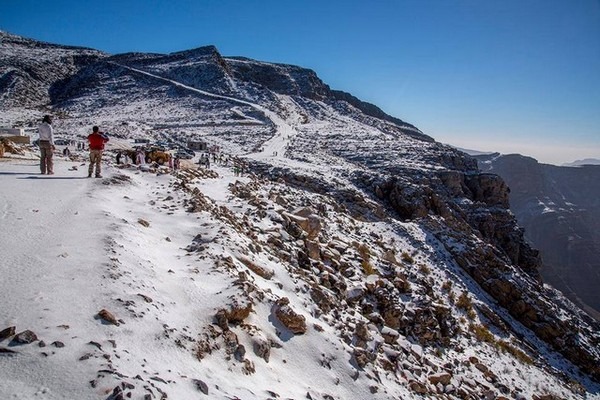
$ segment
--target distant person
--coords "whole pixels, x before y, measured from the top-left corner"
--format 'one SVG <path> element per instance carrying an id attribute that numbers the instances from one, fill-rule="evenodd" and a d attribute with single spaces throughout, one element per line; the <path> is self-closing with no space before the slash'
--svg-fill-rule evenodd
<path id="1" fill-rule="evenodd" d="M 90 162 L 88 170 L 88 178 L 90 178 L 94 171 L 94 165 L 95 167 L 95 178 L 102 178 L 101 171 L 101 159 L 104 148 L 104 145 L 109 139 L 104 133 L 99 131 L 99 127 L 94 125 L 93 131 L 88 137 L 89 146 L 90 150 Z"/>
<path id="2" fill-rule="evenodd" d="M 53 162 L 52 158 L 53 154 L 53 150 L 55 150 L 52 122 L 52 117 L 49 115 L 45 115 L 41 123 L 38 128 L 39 136 L 39 145 L 41 154 L 40 157 L 40 166 L 41 174 L 53 175 Z"/>
<path id="3" fill-rule="evenodd" d="M 71 153 L 69 148 L 67 147 L 66 146 L 63 150 L 63 156 L 68 157 L 69 157 Z"/>
<path id="4" fill-rule="evenodd" d="M 139 149 L 138 149 L 136 153 L 136 157 L 135 164 L 138 165 L 143 165 L 145 162 L 145 155 L 143 150 Z"/>

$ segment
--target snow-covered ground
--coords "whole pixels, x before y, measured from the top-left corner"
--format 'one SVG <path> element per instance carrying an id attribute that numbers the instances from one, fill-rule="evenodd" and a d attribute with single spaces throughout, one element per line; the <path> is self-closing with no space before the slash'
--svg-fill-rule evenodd
<path id="1" fill-rule="evenodd" d="M 465 220 L 447 229 L 443 214 L 461 204 L 460 214 L 476 204 L 457 181 L 476 172 L 476 165 L 457 151 L 427 139 L 415 127 L 397 125 L 332 96 L 312 72 L 288 66 L 256 62 L 257 79 L 223 60 L 214 48 L 196 49 L 184 57 L 134 54 L 111 57 L 95 54 L 98 62 L 73 74 L 54 50 L 39 43 L 6 40 L 1 46 L 15 61 L 21 51 L 30 58 L 23 71 L 34 74 L 42 57 L 62 76 L 70 76 L 68 88 L 48 112 L 46 84 L 23 79 L 41 98 L 11 98 L 0 114 L 0 125 L 23 126 L 32 134 L 41 114 L 53 112 L 57 135 L 81 141 L 95 124 L 110 135 L 102 179 L 87 179 L 86 153 L 76 153 L 72 161 L 56 156 L 55 176 L 39 175 L 35 147 L 28 147 L 24 155 L 0 159 L 0 339 L 0 394 L 1 398 L 84 399 L 279 399 L 516 398 L 599 398 L 600 387 L 527 329 L 481 287 L 457 259 L 467 251 L 481 270 L 500 267 L 506 279 L 496 280 L 503 288 L 523 286 L 525 297 L 540 295 L 545 311 L 577 325 L 578 349 L 594 346 L 596 338 L 574 308 L 556 306 L 524 272 L 488 252 L 492 246 Z M 137 137 L 168 141 L 174 150 L 198 139 L 221 149 L 229 163 L 211 162 L 211 170 L 199 169 L 195 160 L 182 160 L 182 172 L 114 166 L 114 150 L 132 148 Z M 428 215 L 426 224 L 416 215 L 403 219 L 390 206 L 391 200 L 420 204 Z M 31 344 L 17 344 L 21 331 L 34 331 Z M 432 203 L 421 203 L 422 196 L 443 195 Z M 233 168 L 233 161 L 242 159 L 243 172 Z M 451 197 L 440 179 L 457 191 Z M 251 69 L 255 61 L 235 61 Z M 587 354 L 595 361 L 598 352 L 593 348 Z M 278 71 L 274 82 L 267 69 Z"/>
<path id="2" fill-rule="evenodd" d="M 194 379 L 208 383 L 209 398 L 268 398 L 265 388 L 292 398 L 304 398 L 307 393 L 319 394 L 322 390 L 335 388 L 335 398 L 369 398 L 368 386 L 354 383 L 349 361 L 331 356 L 329 373 L 307 367 L 340 346 L 313 329 L 303 336 L 276 336 L 277 321 L 269 325 L 269 308 L 258 308 L 248 322 L 260 324 L 262 332 L 286 348 L 284 353 L 273 352 L 268 364 L 262 358 L 254 361 L 255 375 L 238 371 L 219 357 L 208 357 L 201 362 L 195 357 L 192 344 L 201 328 L 210 325 L 216 310 L 225 306 L 229 297 L 237 294 L 234 278 L 215 268 L 214 257 L 225 257 L 236 246 L 223 235 L 224 227 L 208 213 L 188 214 L 182 205 L 182 193 L 170 187 L 173 176 L 106 167 L 103 175 L 126 177 L 121 180 L 86 178 L 86 164 L 56 158 L 55 176 L 40 175 L 36 160 L 12 159 L 0 161 L 1 204 L 0 241 L 3 245 L 0 330 L 15 325 L 17 333 L 32 330 L 40 340 L 30 345 L 10 345 L 5 339 L 0 346 L 16 353 L 0 354 L 0 392 L 2 398 L 91 399 L 104 398 L 122 381 L 135 386 L 134 393 L 159 395 L 162 389 L 170 398 L 183 399 L 201 396 Z M 230 168 L 216 167 L 219 177 L 198 184 L 206 196 L 234 208 L 243 207 L 227 196 L 227 186 L 236 180 L 243 182 L 246 178 L 234 176 Z M 209 258 L 185 250 L 199 234 L 211 249 Z M 121 322 L 118 327 L 96 317 L 101 309 L 110 310 Z M 291 290 L 292 283 L 282 275 L 281 287 Z M 272 292 L 284 292 L 273 283 Z M 254 345 L 250 342 L 245 345 L 250 352 Z"/>
<path id="3" fill-rule="evenodd" d="M 3 245 L 0 329 L 16 326 L 16 333 L 31 329 L 39 339 L 31 344 L 15 344 L 10 338 L 0 341 L 0 394 L 2 398 L 81 399 L 117 398 L 116 386 L 135 398 L 164 398 L 267 399 L 286 398 L 381 399 L 414 397 L 411 368 L 422 371 L 422 360 L 404 366 L 404 372 L 376 376 L 355 366 L 350 345 L 342 339 L 345 327 L 310 304 L 307 283 L 269 253 L 253 250 L 252 243 L 238 224 L 249 218 L 258 238 L 281 234 L 277 225 L 278 206 L 274 202 L 266 208 L 267 218 L 259 218 L 250 200 L 233 194 L 232 187 L 257 184 L 253 177 L 236 175 L 230 166 L 213 165 L 213 172 L 193 169 L 176 175 L 152 173 L 134 167 L 118 168 L 111 162 L 106 164 L 103 179 L 87 178 L 87 165 L 82 157 L 72 161 L 56 156 L 55 176 L 40 175 L 37 159 L 24 157 L 3 159 L 0 163 L 0 241 Z M 513 359 L 473 342 L 464 342 L 468 349 L 463 355 L 450 351 L 441 359 L 481 360 L 507 384 L 516 380 L 523 394 L 556 393 L 569 396 L 554 378 L 531 366 L 516 366 Z M 416 256 L 440 281 L 461 273 L 435 264 L 435 253 L 440 251 L 416 225 L 406 224 L 397 229 L 405 231 L 403 238 L 384 224 L 363 224 L 374 237 L 386 237 Z M 218 339 L 223 335 L 214 322 L 216 311 L 254 298 L 252 311 L 240 325 L 232 326 L 230 341 Z M 308 330 L 302 335 L 294 335 L 274 316 L 273 303 L 286 296 L 292 308 L 306 318 Z M 256 275 L 235 260 L 250 259 L 275 273 L 271 280 Z M 479 372 L 464 365 L 462 375 L 453 377 L 454 385 L 475 385 Z M 426 358 L 425 349 L 404 337 L 397 340 L 409 354 Z M 364 290 L 365 283 L 378 284 L 376 275 L 348 289 L 349 297 Z M 197 212 L 188 212 L 193 191 L 203 203 Z M 97 317 L 104 308 L 117 318 L 118 326 Z M 373 333 L 369 346 L 380 346 L 383 339 Z M 356 315 L 342 314 L 351 328 Z M 266 342 L 271 349 L 267 358 L 260 350 Z"/>

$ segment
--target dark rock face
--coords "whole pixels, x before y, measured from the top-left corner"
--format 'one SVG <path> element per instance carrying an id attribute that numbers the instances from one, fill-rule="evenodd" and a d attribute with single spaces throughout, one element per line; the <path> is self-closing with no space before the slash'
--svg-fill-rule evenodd
<path id="1" fill-rule="evenodd" d="M 523 231 L 517 227 L 515 218 L 508 210 L 508 187 L 499 176 L 491 174 L 482 174 L 471 171 L 447 170 L 412 183 L 393 178 L 377 188 L 378 196 L 386 199 L 402 218 L 410 220 L 435 215 L 442 217 L 449 226 L 459 231 L 465 232 L 473 229 L 480 238 L 505 252 L 501 256 L 505 262 L 511 262 L 518 265 L 535 279 L 539 278 L 537 270 L 540 264 L 537 252 L 530 247 L 523 239 Z"/>
<path id="2" fill-rule="evenodd" d="M 203 89 L 225 94 L 230 93 L 227 82 L 230 72 L 229 67 L 223 58 L 214 46 L 204 46 L 196 49 L 168 54 L 167 55 L 159 54 L 128 53 L 111 57 L 109 61 L 146 71 L 168 79 L 175 79 L 179 82 L 198 89 Z"/>
<path id="3" fill-rule="evenodd" d="M 600 277 L 598 273 L 600 266 L 600 166 L 563 167 L 541 164 L 531 158 L 518 155 L 495 156 L 478 156 L 482 169 L 494 172 L 503 177 L 510 187 L 510 205 L 519 223 L 525 230 L 525 236 L 542 253 L 543 265 L 540 271 L 544 280 L 560 290 L 573 301 L 599 320 L 600 316 Z"/>
<path id="4" fill-rule="evenodd" d="M 51 86 L 69 77 L 85 66 L 92 64 L 106 56 L 106 54 L 95 50 L 78 47 L 60 46 L 31 40 L 11 34 L 0 32 L 0 50 L 2 54 L 0 61 L 0 107 L 13 107 L 39 105 L 45 105 L 51 102 Z M 14 93 L 9 97 L 7 93 Z M 54 50 L 50 53 L 48 49 Z"/>
<path id="5" fill-rule="evenodd" d="M 517 320 L 596 379 L 600 379 L 600 369 L 596 361 L 596 349 L 577 345 L 577 336 L 581 328 L 575 320 L 562 320 L 558 315 L 551 294 L 544 292 L 539 271 L 541 261 L 538 251 L 531 248 L 525 239 L 523 229 L 519 228 L 513 215 L 508 209 L 508 187 L 500 177 L 493 175 L 461 170 L 453 170 L 418 178 L 405 172 L 403 179 L 393 178 L 376 188 L 377 197 L 382 198 L 404 219 L 416 220 L 428 228 L 453 256 L 457 263 L 488 293 Z M 593 336 L 593 330 L 599 328 L 593 323 L 588 333 Z M 412 182 L 406 180 L 405 176 L 412 176 Z"/>
<path id="6" fill-rule="evenodd" d="M 232 57 L 226 59 L 235 77 L 243 81 L 251 82 L 260 85 L 278 93 L 300 96 L 318 100 L 323 100 L 331 95 L 329 87 L 320 80 L 314 71 L 307 69 L 291 65 L 267 63 L 258 62 L 249 59 Z"/>

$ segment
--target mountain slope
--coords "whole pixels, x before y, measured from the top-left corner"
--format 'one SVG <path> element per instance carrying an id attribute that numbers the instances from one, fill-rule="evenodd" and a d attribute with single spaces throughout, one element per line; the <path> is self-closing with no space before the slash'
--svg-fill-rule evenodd
<path id="1" fill-rule="evenodd" d="M 0 80 L 0 106 L 4 108 L 17 107 L 30 107 L 51 105 L 52 99 L 51 87 L 75 73 L 84 66 L 89 65 L 106 56 L 106 54 L 99 51 L 77 47 L 63 46 L 40 42 L 13 35 L 0 31 Z"/>
<path id="2" fill-rule="evenodd" d="M 499 174 L 507 182 L 511 189 L 510 197 L 511 207 L 521 226 L 525 227 L 526 236 L 536 247 L 542 251 L 544 262 L 541 273 L 545 280 L 560 290 L 576 303 L 598 318 L 600 314 L 600 295 L 597 288 L 600 283 L 599 269 L 600 241 L 600 204 L 597 200 L 600 196 L 600 168 L 592 165 L 580 167 L 560 167 L 542 164 L 531 158 L 518 155 L 492 155 L 479 157 L 481 169 Z"/>
<path id="3" fill-rule="evenodd" d="M 193 387 L 189 372 L 200 373 L 222 397 L 357 398 L 415 397 L 422 395 L 456 398 L 502 396 L 555 396 L 569 398 L 597 395 L 600 376 L 599 326 L 558 293 L 540 283 L 538 252 L 528 246 L 508 207 L 508 187 L 498 176 L 479 172 L 475 159 L 432 140 L 410 124 L 385 116 L 361 102 L 329 90 L 312 72 L 301 68 L 220 56 L 213 46 L 168 55 L 130 54 L 102 57 L 55 84 L 38 88 L 52 92 L 57 131 L 71 139 L 86 133 L 92 125 L 99 125 L 111 135 L 111 150 L 131 146 L 133 137 L 144 136 L 183 144 L 189 139 L 204 139 L 230 161 L 213 172 L 187 170 L 169 177 L 133 167 L 111 172 L 107 192 L 95 190 L 91 197 L 106 205 L 105 216 L 113 222 L 105 250 L 109 261 L 100 268 L 125 287 L 94 296 L 91 301 L 126 316 L 124 325 L 103 331 L 103 341 L 115 334 L 127 342 L 126 351 L 144 354 L 133 360 L 118 349 L 114 357 L 93 353 L 95 362 L 110 361 L 96 381 L 141 395 L 146 386 L 185 397 Z M 43 113 L 43 108 L 8 108 L 0 117 L 2 123 L 35 123 L 29 115 Z M 168 354 L 145 349 L 143 337 L 160 326 L 164 329 L 153 345 L 179 348 Z M 141 306 L 136 291 L 156 293 L 160 303 Z M 243 179 L 232 176 L 232 162 L 252 173 Z M 136 225 L 139 212 L 141 220 L 161 219 L 146 230 Z M 180 225 L 185 232 L 176 241 L 160 232 L 178 232 Z M 119 382 L 136 378 L 143 382 L 130 389 Z M 174 356 L 178 370 L 159 365 Z M 0 322 L 7 325 L 23 317 L 15 315 Z"/>

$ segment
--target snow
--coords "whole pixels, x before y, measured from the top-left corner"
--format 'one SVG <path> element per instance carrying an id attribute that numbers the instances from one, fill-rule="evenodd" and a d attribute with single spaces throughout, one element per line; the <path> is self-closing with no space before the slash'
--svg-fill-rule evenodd
<path id="1" fill-rule="evenodd" d="M 427 378 L 449 368 L 453 373 L 452 384 L 484 396 L 499 395 L 502 384 L 512 390 L 510 396 L 555 394 L 562 398 L 600 398 L 600 389 L 509 315 L 454 261 L 448 249 L 460 252 L 468 245 L 452 230 L 444 243 L 417 221 L 403 222 L 391 218 L 371 220 L 359 214 L 375 204 L 357 181 L 361 171 L 381 173 L 381 179 L 406 174 L 427 177 L 430 171 L 448 168 L 443 160 L 453 157 L 439 144 L 415 140 L 389 122 L 369 117 L 352 106 L 259 90 L 231 77 L 227 87 L 233 95 L 212 93 L 159 75 L 160 66 L 148 71 L 114 63 L 101 74 L 97 88 L 59 107 L 63 112 L 54 124 L 63 137 L 84 136 L 93 124 L 111 133 L 102 179 L 87 179 L 86 153 L 76 153 L 73 162 L 56 155 L 55 176 L 39 175 L 35 152 L 0 160 L 0 240 L 2 244 L 0 330 L 14 325 L 19 333 L 29 328 L 46 344 L 12 345 L 9 339 L 0 340 L 0 394 L 1 398 L 107 399 L 117 385 L 136 398 L 192 398 L 237 399 L 363 399 L 422 398 L 407 386 L 411 379 L 427 386 L 432 396 L 446 389 L 430 385 Z M 198 171 L 193 161 L 182 161 L 185 172 L 157 173 L 148 166 L 119 168 L 113 164 L 114 150 L 132 147 L 132 137 L 173 138 L 180 144 L 193 137 L 218 146 L 230 157 L 260 162 L 268 168 L 318 182 L 305 188 L 261 176 L 234 174 L 230 165 L 211 162 L 212 172 Z M 436 307 L 448 307 L 449 320 L 461 329 L 449 339 L 451 346 L 425 345 L 404 329 L 378 328 L 370 318 L 382 317 L 352 305 L 371 287 L 401 294 L 385 300 L 396 303 L 409 315 Z M 470 324 L 486 324 L 486 319 L 467 320 L 453 302 L 465 290 L 475 304 L 490 307 L 510 329 L 495 336 L 539 358 L 530 366 L 468 334 Z M 302 220 L 294 211 L 307 207 L 323 209 L 320 251 L 345 264 L 342 268 L 322 262 L 301 266 L 288 260 L 309 247 L 285 228 L 284 219 Z M 306 319 L 307 333 L 295 336 L 275 317 L 274 304 L 286 296 L 291 308 Z M 216 311 L 251 300 L 252 310 L 242 323 L 224 330 L 214 322 Z M 336 295 L 328 274 L 346 285 L 335 311 L 322 311 L 310 294 L 315 286 L 331 297 Z M 0 124 L 29 126 L 43 112 L 9 108 L 0 113 Z M 354 350 L 375 351 L 379 359 L 363 368 L 357 365 Z M 344 210 L 352 201 L 320 193 L 336 189 L 361 203 L 358 214 Z M 493 386 L 469 358 L 494 371 L 497 384 Z M 121 321 L 118 326 L 104 322 L 96 316 L 104 308 Z M 369 337 L 357 348 L 356 326 L 366 323 Z M 275 274 L 269 278 L 253 272 L 244 262 L 252 262 Z M 406 279 L 411 291 L 399 292 L 389 276 Z M 582 393 L 572 391 L 561 374 L 582 385 Z M 271 353 L 267 362 L 256 349 L 267 342 Z M 195 380 L 200 380 L 208 386 L 209 396 L 202 395 Z M 281 247 L 269 247 L 270 240 L 282 242 Z M 251 198 L 238 194 L 251 187 Z M 379 362 L 386 360 L 392 369 L 385 369 Z M 383 278 L 386 268 L 394 273 Z"/>
<path id="2" fill-rule="evenodd" d="M 0 356 L 0 394 L 3 398 L 86 399 L 106 398 L 120 382 L 131 383 L 136 396 L 152 392 L 157 397 L 162 390 L 171 398 L 199 398 L 194 378 L 207 383 L 210 398 L 267 399 L 266 388 L 286 398 L 304 398 L 308 392 L 315 398 L 327 393 L 341 399 L 388 398 L 384 393 L 371 394 L 367 377 L 356 373 L 344 343 L 335 339 L 337 329 L 305 312 L 310 331 L 299 336 L 288 333 L 274 317 L 268 303 L 256 305 L 244 328 L 235 328 L 241 343 L 251 353 L 256 340 L 271 340 L 283 347 L 273 349 L 269 362 L 253 356 L 254 374 L 244 372 L 244 368 L 215 354 L 207 354 L 200 362 L 195 356 L 193 339 L 206 333 L 217 310 L 238 294 L 235 277 L 215 264 L 214 259 L 241 255 L 245 239 L 209 212 L 187 213 L 183 205 L 185 194 L 173 186 L 174 175 L 143 172 L 133 167 L 118 169 L 112 164 L 105 166 L 104 179 L 86 178 L 86 163 L 55 157 L 55 176 L 39 175 L 36 159 L 17 158 L 3 159 L 0 163 L 0 205 L 0 240 L 3 244 L 0 328 L 16 325 L 17 333 L 30 328 L 45 344 L 7 346 L 17 354 Z M 229 208 L 241 216 L 249 211 L 248 205 L 229 194 L 228 185 L 251 182 L 248 177 L 236 177 L 228 167 L 215 165 L 219 177 L 194 180 L 194 185 L 216 206 Z M 304 298 L 294 295 L 297 285 L 280 264 L 263 259 L 265 266 L 275 271 L 275 279 L 268 281 L 257 277 L 255 281 L 273 300 L 286 296 L 295 310 L 304 310 Z M 420 358 L 426 355 L 421 346 L 401 336 L 398 343 Z M 489 355 L 495 371 L 515 369 L 507 358 Z M 110 310 L 122 323 L 118 326 L 106 323 L 96 317 L 101 308 Z M 552 386 L 552 381 L 532 369 L 528 379 Z M 205 249 L 199 253 L 185 250 L 200 235 Z M 414 240 L 425 240 L 425 233 L 408 223 Z M 390 386 L 390 392 L 407 398 L 411 396 L 407 389 Z M 348 288 L 349 299 L 360 294 L 361 285 Z M 364 282 L 374 284 L 379 277 L 370 274 Z M 126 176 L 125 183 L 115 183 L 114 176 Z M 374 230 L 384 234 L 385 226 L 375 225 Z M 62 349 L 51 344 L 56 341 L 64 342 Z M 431 263 L 423 253 L 419 262 Z M 320 325 L 323 332 L 311 328 L 313 323 Z M 262 222 L 265 229 L 276 228 Z"/>
<path id="3" fill-rule="evenodd" d="M 118 383 L 98 371 L 113 369 L 127 377 L 121 380 L 136 384 L 135 376 L 140 375 L 144 380 L 168 391 L 170 398 L 190 398 L 198 395 L 191 378 L 209 382 L 210 393 L 243 398 L 264 398 L 258 390 L 265 387 L 301 399 L 307 391 L 336 386 L 338 395 L 348 399 L 359 390 L 346 359 L 337 359 L 332 365 L 333 372 L 326 374 L 303 367 L 315 363 L 314 358 L 332 352 L 335 347 L 315 330 L 301 337 L 285 337 L 285 356 L 279 357 L 274 351 L 269 363 L 256 362 L 259 377 L 238 376 L 234 381 L 224 371 L 232 368 L 215 357 L 199 362 L 188 349 L 180 348 L 164 337 L 193 335 L 201 326 L 210 325 L 213 315 L 234 292 L 231 278 L 216 270 L 212 262 L 187 254 L 184 250 L 198 233 L 209 241 L 215 239 L 220 225 L 208 215 L 189 215 L 180 206 L 170 207 L 160 201 L 171 195 L 176 205 L 180 195 L 168 187 L 171 175 L 158 175 L 106 167 L 105 176 L 124 173 L 133 180 L 130 185 L 105 185 L 106 179 L 85 178 L 85 164 L 57 159 L 54 176 L 39 175 L 36 160 L 3 160 L 0 165 L 1 202 L 2 206 L 0 240 L 4 245 L 2 269 L 3 289 L 0 293 L 3 310 L 0 316 L 0 327 L 17 326 L 17 333 L 28 328 L 47 344 L 41 348 L 37 344 L 8 347 L 19 354 L 0 357 L 0 393 L 3 397 L 61 399 L 68 398 L 89 399 L 102 397 Z M 200 186 L 207 196 L 219 203 L 227 203 L 227 185 L 237 179 L 227 168 L 218 168 L 222 178 L 204 182 Z M 105 324 L 93 317 L 104 307 L 124 321 L 120 326 Z M 269 320 L 269 309 L 258 309 L 248 323 Z M 57 340 L 64 342 L 65 348 L 55 348 L 50 344 Z M 210 243 L 216 251 L 227 252 L 225 247 Z M 98 380 L 96 389 L 90 393 L 90 382 Z M 152 303 L 145 303 L 139 294 L 152 298 Z M 276 341 L 275 325 L 271 325 L 270 334 Z M 139 218 L 148 221 L 148 228 L 138 223 Z M 293 284 L 282 276 L 284 288 Z M 90 359 L 78 361 L 85 354 L 93 354 Z M 102 351 L 93 346 L 90 342 L 100 343 Z M 273 284 L 272 292 L 283 292 Z M 334 376 L 342 380 L 333 385 Z M 170 385 L 152 379 L 158 377 Z M 101 354 L 110 356 L 109 362 Z"/>
<path id="4" fill-rule="evenodd" d="M 6 162 L 1 163 L 2 191 L 0 195 L 2 207 L 0 240 L 4 244 L 2 273 L 3 283 L 0 300 L 3 306 L 2 323 L 3 327 L 15 325 L 21 330 L 34 328 L 47 344 L 67 336 L 74 338 L 70 346 L 85 347 L 85 342 L 93 339 L 90 333 L 103 328 L 90 317 L 100 310 L 92 310 L 104 301 L 105 294 L 101 284 L 103 245 L 103 233 L 108 232 L 108 227 L 98 226 L 102 221 L 100 204 L 90 201 L 93 182 L 86 182 L 65 168 L 67 164 L 57 163 L 57 175 L 52 177 L 38 176 L 39 166 L 33 161 L 21 161 L 6 169 Z M 75 368 L 66 368 L 65 353 L 57 351 L 57 355 L 40 360 L 39 351 L 16 356 L 20 368 L 14 369 L 13 360 L 2 359 L 3 364 L 9 362 L 13 368 L 2 367 L 3 371 L 10 371 L 10 376 L 2 381 L 2 393 L 8 394 L 17 387 L 25 392 L 20 398 L 27 398 L 39 390 L 56 398 L 63 392 L 69 398 L 85 398 L 88 394 L 87 379 L 94 371 L 91 365 L 79 365 Z M 90 303 L 83 298 L 93 299 Z M 97 220 L 98 224 L 89 224 Z"/>

